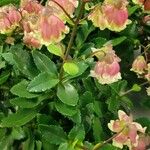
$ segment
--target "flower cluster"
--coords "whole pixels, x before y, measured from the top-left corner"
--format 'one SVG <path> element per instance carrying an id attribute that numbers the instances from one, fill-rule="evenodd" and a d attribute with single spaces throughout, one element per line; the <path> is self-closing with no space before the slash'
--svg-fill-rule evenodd
<path id="1" fill-rule="evenodd" d="M 41 5 L 38 1 L 34 0 L 21 0 L 20 6 L 19 10 L 13 6 L 5 6 L 0 8 L 0 33 L 5 34 L 13 32 L 16 27 L 18 26 L 23 29 L 23 31 L 24 35 L 23 40 L 26 45 L 30 47 L 40 48 L 43 44 L 47 46 L 52 43 L 57 43 L 61 41 L 69 31 L 67 26 L 65 24 L 68 19 L 66 15 L 63 11 L 63 9 L 67 11 L 71 16 L 73 15 L 74 11 L 78 4 L 78 0 L 48 0 L 45 6 Z"/>
<path id="2" fill-rule="evenodd" d="M 118 135 L 114 138 L 113 139 L 113 145 L 122 149 L 124 145 L 126 145 L 128 146 L 130 150 L 146 150 L 146 146 L 150 144 L 150 137 L 145 135 L 145 133 L 146 127 L 143 128 L 139 123 L 135 122 L 133 122 L 133 120 L 132 116 L 128 116 L 124 111 L 120 110 L 119 109 L 118 114 L 119 119 L 115 120 L 111 120 L 109 124 L 108 122 L 108 128 L 112 131 L 116 133 Z"/>
<path id="3" fill-rule="evenodd" d="M 119 32 L 125 29 L 127 24 L 129 24 L 131 21 L 128 20 L 128 15 L 127 4 L 128 4 L 127 0 L 106 0 L 101 4 L 97 5 L 89 16 L 88 18 L 92 21 L 95 26 L 100 28 L 101 30 L 105 30 L 103 29 L 108 28 L 109 30 Z"/>
<path id="4" fill-rule="evenodd" d="M 147 63 L 144 57 L 142 56 L 138 56 L 134 61 L 132 65 L 131 71 L 135 72 L 137 74 L 139 78 L 143 78 L 147 80 L 149 83 L 150 81 L 150 63 Z M 150 90 L 150 86 L 148 89 L 147 87 L 147 94 L 150 95 L 149 88 Z"/>
<path id="5" fill-rule="evenodd" d="M 91 76 L 97 78 L 99 82 L 99 83 L 104 84 L 110 84 L 119 80 L 120 79 L 121 79 L 120 67 L 119 62 L 120 62 L 120 58 L 116 55 L 114 50 L 112 49 L 112 45 L 107 45 L 102 48 L 100 49 L 93 49 L 93 53 L 95 53 L 95 55 L 99 60 L 96 64 L 94 70 L 91 71 Z"/>

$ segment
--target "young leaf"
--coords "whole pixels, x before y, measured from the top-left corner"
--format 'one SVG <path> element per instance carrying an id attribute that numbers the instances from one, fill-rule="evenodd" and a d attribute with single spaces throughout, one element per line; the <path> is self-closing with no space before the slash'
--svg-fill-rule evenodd
<path id="1" fill-rule="evenodd" d="M 44 54 L 41 53 L 37 51 L 33 51 L 32 54 L 34 61 L 38 69 L 42 72 L 48 72 L 50 74 L 57 74 L 57 69 L 55 63 L 51 61 L 51 59 Z"/>
<path id="2" fill-rule="evenodd" d="M 25 124 L 31 120 L 36 116 L 37 112 L 35 109 L 21 109 L 17 111 L 18 112 L 13 114 L 7 115 L 9 116 L 3 119 L 2 120 L 1 124 L 0 125 L 2 127 L 12 127 L 21 126 Z"/>
<path id="3" fill-rule="evenodd" d="M 71 62 L 66 62 L 63 66 L 65 73 L 66 71 L 69 75 L 73 75 L 72 76 L 77 74 L 79 72 L 79 68 L 78 67 L 75 63 Z"/>
<path id="4" fill-rule="evenodd" d="M 48 73 L 45 72 L 40 74 L 36 77 L 29 83 L 28 88 L 29 92 L 43 92 L 52 88 L 57 85 L 57 84 L 59 81 L 59 79 L 58 79 L 52 75 Z"/>
<path id="5" fill-rule="evenodd" d="M 27 87 L 29 83 L 28 81 L 24 80 L 22 80 L 22 81 L 12 87 L 10 91 L 11 91 L 11 93 L 20 97 L 27 98 L 34 98 L 39 96 L 39 94 L 30 93 L 27 89 Z"/>
<path id="6" fill-rule="evenodd" d="M 67 83 L 63 85 L 59 85 L 57 89 L 57 95 L 60 100 L 65 104 L 72 106 L 73 106 L 77 105 L 79 98 L 77 91 L 75 88 L 75 87 L 68 83 Z"/>
<path id="7" fill-rule="evenodd" d="M 67 138 L 67 135 L 66 134 L 60 126 L 48 125 L 50 126 L 46 125 L 39 125 L 39 130 L 41 131 L 42 137 L 45 141 L 49 142 L 49 143 L 58 145 L 64 142 L 66 142 Z"/>
<path id="8" fill-rule="evenodd" d="M 47 48 L 49 52 L 55 55 L 62 57 L 63 55 L 62 47 L 61 46 L 57 44 L 58 45 L 54 44 L 50 44 Z"/>

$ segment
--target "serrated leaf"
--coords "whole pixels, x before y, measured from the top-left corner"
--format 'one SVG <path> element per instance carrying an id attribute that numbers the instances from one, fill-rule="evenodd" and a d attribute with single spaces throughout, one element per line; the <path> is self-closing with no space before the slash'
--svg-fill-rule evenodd
<path id="1" fill-rule="evenodd" d="M 65 104 L 72 106 L 73 106 L 77 105 L 79 98 L 77 91 L 75 88 L 75 87 L 68 83 L 67 83 L 63 85 L 59 85 L 57 89 L 57 95 L 60 100 Z"/>
<path id="2" fill-rule="evenodd" d="M 57 102 L 56 101 L 55 106 L 57 111 L 62 114 L 66 116 L 72 116 L 76 114 L 77 113 L 77 109 L 75 107 L 69 106 L 63 103 Z"/>
<path id="3" fill-rule="evenodd" d="M 61 46 L 57 44 L 58 45 L 54 44 L 50 44 L 47 48 L 49 52 L 55 55 L 62 57 L 63 55 L 62 47 Z"/>
<path id="4" fill-rule="evenodd" d="M 2 127 L 14 127 L 21 126 L 29 122 L 30 121 L 36 116 L 37 112 L 35 109 L 21 109 L 16 112 L 18 113 L 15 113 L 8 115 L 9 116 L 3 119 L 2 120 L 1 124 L 0 125 Z"/>
<path id="5" fill-rule="evenodd" d="M 66 71 L 69 75 L 73 75 L 72 76 L 77 74 L 79 72 L 79 68 L 78 67 L 75 63 L 71 62 L 66 62 L 63 66 L 65 73 Z"/>
<path id="6" fill-rule="evenodd" d="M 20 97 L 27 98 L 34 98 L 39 96 L 39 94 L 30 93 L 27 89 L 27 87 L 29 83 L 28 81 L 24 80 L 22 80 L 22 81 L 12 87 L 10 91 L 11 91 L 11 93 Z"/>
<path id="7" fill-rule="evenodd" d="M 56 86 L 59 81 L 59 79 L 58 79 L 52 75 L 48 73 L 45 72 L 40 74 L 31 81 L 28 86 L 28 90 L 31 92 L 40 92 L 48 90 Z"/>
<path id="8" fill-rule="evenodd" d="M 18 97 L 18 98 L 11 99 L 10 102 L 12 104 L 18 106 L 22 108 L 32 108 L 36 106 L 42 102 L 44 100 L 42 99 L 30 99 Z"/>
<path id="9" fill-rule="evenodd" d="M 41 131 L 42 137 L 42 138 L 48 142 L 49 143 L 58 145 L 67 141 L 67 136 L 66 134 L 60 126 L 51 125 L 47 126 L 49 125 L 39 125 L 39 130 Z"/>
<path id="10" fill-rule="evenodd" d="M 51 62 L 51 59 L 44 54 L 41 53 L 37 51 L 33 51 L 32 54 L 34 61 L 38 69 L 42 72 L 47 72 L 51 74 L 57 74 L 57 69 L 55 64 L 52 60 Z"/>
<path id="11" fill-rule="evenodd" d="M 6 82 L 10 75 L 10 72 L 6 71 L 4 73 L 3 71 L 1 75 L 0 76 L 0 85 L 1 85 Z"/>

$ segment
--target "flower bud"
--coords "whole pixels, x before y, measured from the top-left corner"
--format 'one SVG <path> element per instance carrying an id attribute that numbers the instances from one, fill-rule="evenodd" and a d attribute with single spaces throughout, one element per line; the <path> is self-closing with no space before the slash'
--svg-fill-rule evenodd
<path id="1" fill-rule="evenodd" d="M 138 56 L 134 61 L 132 65 L 131 71 L 132 71 L 138 74 L 143 74 L 147 68 L 147 64 L 144 57 L 142 56 Z"/>

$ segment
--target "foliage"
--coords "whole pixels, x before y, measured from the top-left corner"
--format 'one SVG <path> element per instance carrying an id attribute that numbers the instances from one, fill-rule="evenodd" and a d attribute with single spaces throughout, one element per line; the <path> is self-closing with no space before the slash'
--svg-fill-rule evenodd
<path id="1" fill-rule="evenodd" d="M 150 5 L 146 0 L 143 3 L 138 0 L 120 0 L 116 1 L 112 0 L 49 0 L 42 1 L 18 0 L 0 0 L 0 95 L 1 99 L 0 104 L 0 150 L 69 150 L 117 150 L 121 149 L 126 150 L 131 146 L 122 142 L 123 147 L 119 147 L 111 142 L 126 128 L 131 129 L 135 122 L 127 115 L 139 109 L 145 109 L 149 111 L 150 105 L 150 43 L 149 39 L 150 27 Z M 146 131 L 137 130 L 139 139 L 143 136 L 147 138 L 150 134 L 150 118 L 144 115 L 141 117 L 132 116 L 136 121 L 141 124 Z M 123 127 L 118 126 L 122 129 L 116 133 L 114 128 L 110 126 L 112 120 L 120 122 L 126 121 Z M 118 116 L 118 112 L 125 112 L 126 117 L 132 120 L 129 121 L 124 119 L 115 120 Z M 135 146 L 131 145 L 133 150 L 137 150 Z M 145 143 L 146 147 L 150 144 Z M 112 9 L 109 10 L 107 6 Z M 145 148 L 139 150 L 145 150 Z"/>

